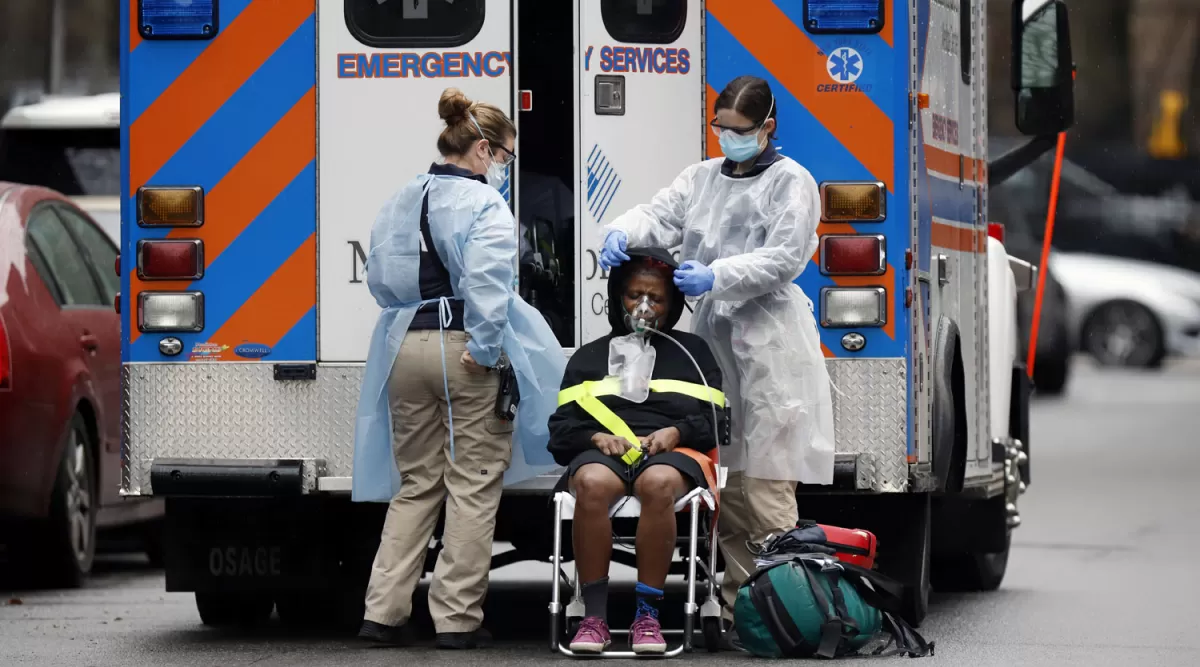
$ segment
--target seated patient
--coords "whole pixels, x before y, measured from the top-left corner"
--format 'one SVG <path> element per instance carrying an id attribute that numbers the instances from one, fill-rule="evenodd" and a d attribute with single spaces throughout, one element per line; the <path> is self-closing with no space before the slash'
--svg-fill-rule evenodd
<path id="1" fill-rule="evenodd" d="M 610 346 L 614 340 L 627 344 L 637 317 L 678 340 L 693 355 L 711 389 L 721 389 L 721 373 L 707 342 L 691 333 L 670 331 L 682 314 L 685 299 L 671 279 L 676 264 L 668 252 L 657 249 L 628 249 L 630 260 L 613 269 L 608 280 L 611 333 L 583 346 L 571 356 L 564 375 L 559 409 L 549 420 L 549 448 L 558 464 L 569 467 L 559 488 L 569 485 L 576 498 L 573 531 L 574 551 L 586 612 L 570 647 L 576 653 L 599 653 L 612 643 L 606 617 L 608 570 L 613 546 L 609 511 L 623 496 L 634 495 L 642 504 L 635 541 L 638 573 L 636 618 L 630 632 L 631 649 L 638 653 L 664 653 L 666 645 L 657 616 L 676 542 L 675 501 L 696 486 L 709 486 L 700 463 L 679 448 L 706 454 L 717 445 L 711 402 L 701 400 L 705 389 L 695 366 L 681 348 L 662 336 L 646 334 L 655 355 L 651 379 L 694 383 L 692 395 L 675 391 L 650 391 L 642 403 L 597 390 L 598 400 L 619 417 L 642 445 L 642 457 L 631 466 L 621 459 L 631 447 L 628 440 L 613 434 L 576 401 L 569 402 L 570 389 L 586 381 L 599 381 L 610 375 Z"/>

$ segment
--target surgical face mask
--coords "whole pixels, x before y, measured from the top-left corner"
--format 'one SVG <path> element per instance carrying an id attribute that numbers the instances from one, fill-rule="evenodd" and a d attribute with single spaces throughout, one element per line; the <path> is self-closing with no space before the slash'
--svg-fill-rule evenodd
<path id="1" fill-rule="evenodd" d="M 656 311 L 654 309 L 648 296 L 643 295 L 638 301 L 632 310 L 627 310 L 625 318 L 625 323 L 628 329 L 636 334 L 641 334 L 645 333 L 647 328 L 658 328 L 658 319 Z"/>
<path id="2" fill-rule="evenodd" d="M 508 171 L 507 166 L 501 164 L 493 159 L 486 172 L 486 177 L 488 184 L 497 189 L 500 190 L 507 179 Z"/>
<path id="3" fill-rule="evenodd" d="M 724 130 L 718 139 L 723 152 L 729 159 L 738 162 L 746 162 L 756 157 L 765 147 L 767 137 L 758 137 L 761 130 L 760 124 L 759 131 L 749 135 L 743 135 L 728 129 Z M 773 97 L 763 123 L 770 119 L 774 109 L 775 101 Z"/>
<path id="4" fill-rule="evenodd" d="M 747 135 L 740 135 L 731 130 L 725 130 L 721 133 L 719 141 L 721 148 L 726 157 L 735 162 L 745 162 L 754 158 L 760 153 L 765 146 L 765 142 L 760 139 L 758 133 Z"/>

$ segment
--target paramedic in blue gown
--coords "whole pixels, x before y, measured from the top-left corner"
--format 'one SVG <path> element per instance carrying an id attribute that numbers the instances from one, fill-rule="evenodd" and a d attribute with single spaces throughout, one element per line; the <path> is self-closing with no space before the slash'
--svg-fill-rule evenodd
<path id="1" fill-rule="evenodd" d="M 711 126 L 725 156 L 689 166 L 653 199 L 622 214 L 608 226 L 600 263 L 607 268 L 627 261 L 626 247 L 680 247 L 682 263 L 673 280 L 687 297 L 698 297 L 691 330 L 709 343 L 720 366 L 731 415 L 731 445 L 721 450 L 722 464 L 729 469 L 728 483 L 720 495 L 719 542 L 726 561 L 722 587 L 727 623 L 738 587 L 755 568 L 747 543 L 760 543 L 766 536 L 793 528 L 797 520 L 796 483 L 828 485 L 833 482 L 834 440 L 831 390 L 811 301 L 795 283 L 817 249 L 820 196 L 815 178 L 799 163 L 780 154 L 772 143 L 777 126 L 775 98 L 766 80 L 746 75 L 730 81 L 715 101 Z"/>
<path id="2" fill-rule="evenodd" d="M 406 185 L 384 205 L 372 229 L 366 282 L 382 311 L 372 336 L 356 419 L 353 500 L 389 503 L 367 591 L 361 638 L 383 644 L 407 644 L 413 593 L 424 570 L 428 544 L 444 503 L 444 534 L 428 595 L 438 648 L 469 649 L 483 646 L 491 639 L 482 626 L 496 515 L 505 482 L 525 478 L 550 467 L 547 421 L 555 408 L 566 357 L 542 315 L 515 295 L 516 229 L 512 211 L 498 191 L 514 158 L 515 126 L 498 107 L 468 100 L 460 91 L 445 90 L 437 111 L 446 124 L 436 143 L 444 159 Z M 502 354 L 516 373 L 521 398 L 515 424 L 495 416 Z"/>

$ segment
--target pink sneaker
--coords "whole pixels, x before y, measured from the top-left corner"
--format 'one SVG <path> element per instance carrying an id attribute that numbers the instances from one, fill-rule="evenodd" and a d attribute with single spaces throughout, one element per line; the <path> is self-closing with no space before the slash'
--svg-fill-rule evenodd
<path id="1" fill-rule="evenodd" d="M 586 653 L 595 654 L 600 653 L 607 649 L 611 643 L 611 633 L 606 623 L 598 617 L 586 617 L 580 623 L 579 628 L 568 648 L 575 653 Z"/>
<path id="2" fill-rule="evenodd" d="M 637 654 L 660 654 L 665 652 L 667 644 L 662 634 L 660 622 L 655 617 L 648 615 L 642 615 L 637 618 L 630 629 L 630 639 L 632 651 Z"/>

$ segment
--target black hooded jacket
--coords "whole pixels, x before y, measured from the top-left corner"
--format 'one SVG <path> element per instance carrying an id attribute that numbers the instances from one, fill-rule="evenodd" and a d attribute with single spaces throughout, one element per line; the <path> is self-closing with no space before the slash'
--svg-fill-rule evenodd
<path id="1" fill-rule="evenodd" d="M 652 392 L 643 403 L 634 403 L 618 396 L 603 396 L 598 399 L 624 421 L 637 436 L 645 436 L 664 428 L 674 426 L 680 430 L 680 446 L 708 453 L 716 444 L 711 404 L 682 394 Z M 608 280 L 609 319 L 613 332 L 579 348 L 570 358 L 563 379 L 563 390 L 586 381 L 601 381 L 608 373 L 609 344 L 612 339 L 629 333 L 624 320 L 623 298 L 624 285 L 638 259 L 648 257 L 660 260 L 673 269 L 678 266 L 668 252 L 658 249 L 628 249 L 629 261 L 613 269 Z M 580 453 L 596 447 L 590 440 L 595 433 L 608 431 L 575 402 L 561 406 L 549 419 L 550 437 L 548 447 L 558 465 L 568 465 Z M 684 307 L 684 295 L 669 281 L 668 286 L 672 291 L 671 308 L 661 327 L 688 350 L 704 373 L 704 378 L 711 388 L 721 390 L 721 371 L 707 343 L 697 335 L 672 330 L 680 318 Z M 652 379 L 668 379 L 703 384 L 695 366 L 678 346 L 663 337 L 650 334 L 656 357 Z M 716 417 L 723 419 L 722 409 L 718 408 Z"/>

